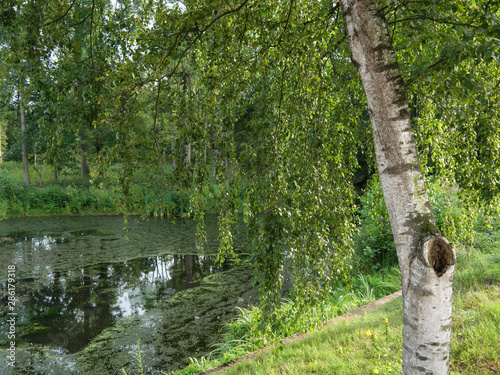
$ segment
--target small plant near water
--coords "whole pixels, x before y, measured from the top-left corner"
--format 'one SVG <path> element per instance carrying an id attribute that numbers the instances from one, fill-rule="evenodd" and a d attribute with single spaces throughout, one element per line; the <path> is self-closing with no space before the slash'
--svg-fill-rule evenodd
<path id="1" fill-rule="evenodd" d="M 134 349 L 133 360 L 134 363 L 137 371 L 130 375 L 144 375 L 146 374 L 144 370 L 144 355 L 141 351 L 140 343 L 140 339 Z M 123 368 L 122 367 L 122 371 L 124 375 L 129 375 L 125 369 Z"/>

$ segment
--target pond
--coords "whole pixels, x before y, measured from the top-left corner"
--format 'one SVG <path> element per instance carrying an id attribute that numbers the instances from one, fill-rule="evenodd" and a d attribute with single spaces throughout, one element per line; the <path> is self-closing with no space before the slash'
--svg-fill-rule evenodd
<path id="1" fill-rule="evenodd" d="M 220 339 L 222 324 L 236 315 L 235 306 L 244 307 L 258 302 L 257 292 L 251 285 L 251 274 L 248 268 L 227 262 L 220 266 L 215 257 L 218 245 L 217 217 L 207 216 L 207 243 L 200 247 L 196 238 L 196 223 L 188 219 L 180 219 L 175 222 L 162 219 L 141 221 L 132 216 L 126 226 L 122 216 L 56 216 L 56 217 L 22 218 L 0 221 L 0 284 L 2 291 L 0 331 L 0 355 L 5 358 L 8 354 L 10 326 L 8 319 L 8 269 L 15 267 L 15 322 L 16 370 L 12 374 L 57 374 L 61 373 L 90 374 L 118 374 L 123 367 L 130 368 L 135 346 L 139 342 L 145 358 L 145 366 L 152 374 L 184 367 L 189 357 L 199 357 L 207 354 L 213 349 L 212 344 Z M 0 374 L 9 374 L 8 360 L 1 360 Z M 235 248 L 242 253 L 241 240 L 237 240 Z"/>

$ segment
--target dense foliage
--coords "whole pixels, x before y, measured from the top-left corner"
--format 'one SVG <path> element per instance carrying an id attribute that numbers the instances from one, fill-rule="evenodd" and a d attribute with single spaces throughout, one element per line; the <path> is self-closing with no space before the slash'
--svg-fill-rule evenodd
<path id="1" fill-rule="evenodd" d="M 354 205 L 356 187 L 362 187 L 375 168 L 365 100 L 344 39 L 344 26 L 338 3 L 327 1 L 196 1 L 171 2 L 134 0 L 3 1 L 0 10 L 1 129 L 4 160 L 20 160 L 23 141 L 27 146 L 30 164 L 50 166 L 57 180 L 68 166 L 79 162 L 82 175 L 96 181 L 115 165 L 125 205 L 132 207 L 141 200 L 149 213 L 168 214 L 173 192 L 192 187 L 189 208 L 200 223 L 200 234 L 203 238 L 203 215 L 215 190 L 220 200 L 221 259 L 232 254 L 232 234 L 239 209 L 244 213 L 251 241 L 252 257 L 262 294 L 262 310 L 269 313 L 280 300 L 284 265 L 291 262 L 297 287 L 293 293 L 299 309 L 327 298 L 329 287 L 348 273 L 358 212 L 366 224 L 358 241 L 358 256 L 373 267 L 392 259 L 388 222 L 374 222 L 371 217 L 383 218 L 382 196 L 371 182 L 359 212 Z M 498 205 L 500 179 L 499 68 L 500 13 L 498 1 L 380 1 L 390 28 L 411 101 L 413 126 L 427 176 L 458 190 L 458 196 L 471 207 Z M 45 198 L 2 176 L 2 191 L 20 205 L 42 205 Z M 72 200 L 57 187 L 47 190 L 54 200 L 52 211 L 69 204 L 71 211 L 95 202 L 96 184 L 88 192 Z M 442 200 L 435 199 L 438 223 L 447 236 L 463 239 L 461 232 L 453 235 L 450 223 L 457 218 L 439 215 Z M 21 106 L 26 107 L 27 131 L 20 134 L 18 127 Z M 374 231 L 384 227 L 384 238 L 376 238 Z M 135 183 L 144 176 L 146 183 Z"/>

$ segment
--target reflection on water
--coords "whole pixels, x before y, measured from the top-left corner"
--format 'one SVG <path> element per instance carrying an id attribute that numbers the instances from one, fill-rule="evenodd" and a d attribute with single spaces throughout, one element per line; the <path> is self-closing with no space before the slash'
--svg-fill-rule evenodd
<path id="1" fill-rule="evenodd" d="M 2 303 L 1 308 L 3 314 L 7 305 L 6 288 L 7 265 L 16 264 L 16 292 L 19 317 L 18 332 L 25 343 L 42 344 L 60 348 L 70 352 L 77 352 L 93 338 L 120 318 L 132 315 L 142 315 L 163 299 L 173 296 L 176 292 L 197 286 L 203 277 L 222 270 L 212 255 L 217 247 L 217 230 L 215 218 L 209 218 L 207 225 L 209 240 L 203 251 L 196 243 L 194 222 L 186 220 L 173 224 L 165 220 L 155 220 L 143 223 L 131 222 L 124 232 L 122 217 L 103 217 L 86 218 L 65 217 L 45 218 L 28 218 L 0 221 L 0 238 L 9 238 L 0 245 Z M 0 345 L 5 346 L 7 341 L 7 324 L 3 319 L 0 323 Z"/>

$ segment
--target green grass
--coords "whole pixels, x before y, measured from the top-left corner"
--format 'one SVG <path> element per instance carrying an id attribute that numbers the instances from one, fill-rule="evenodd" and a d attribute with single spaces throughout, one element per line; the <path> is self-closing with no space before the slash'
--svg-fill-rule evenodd
<path id="1" fill-rule="evenodd" d="M 282 345 L 253 359 L 244 361 L 231 366 L 224 374 L 252 375 L 267 374 L 377 374 L 400 374 L 401 362 L 402 320 L 402 299 L 398 299 L 375 312 L 330 326 L 319 332 L 310 335 L 301 341 L 286 345 Z M 455 301 L 454 326 L 452 341 L 452 357 L 451 364 L 452 374 L 500 374 L 500 350 L 498 346 L 498 338 L 500 334 L 500 288 L 489 287 L 479 290 L 471 291 L 458 297 Z"/>
<path id="2" fill-rule="evenodd" d="M 400 374 L 402 346 L 402 302 L 399 298 L 376 311 L 315 331 L 302 340 L 291 344 L 281 345 L 252 359 L 237 363 L 223 373 L 228 374 L 295 374 Z M 455 271 L 452 345 L 451 374 L 500 374 L 500 348 L 497 341 L 500 336 L 500 229 L 481 232 L 476 247 L 459 247 L 457 251 L 458 264 Z M 221 364 L 263 346 L 266 341 L 251 331 L 258 316 L 258 309 L 244 310 L 238 320 L 228 325 L 229 333 L 212 358 L 192 359 L 188 367 L 174 374 L 181 375 L 193 374 Z M 360 276 L 353 285 L 354 289 L 351 293 L 338 292 L 333 294 L 328 309 L 336 315 L 391 292 L 387 287 L 394 284 L 386 281 L 396 276 L 390 270 L 383 278 L 372 275 Z"/>
<path id="3" fill-rule="evenodd" d="M 304 340 L 287 345 L 283 345 L 254 359 L 247 360 L 230 367 L 224 374 L 252 375 L 267 374 L 400 374 L 402 345 L 402 299 L 398 299 L 375 312 L 330 326 L 308 336 Z M 456 271 L 458 288 L 454 298 L 454 304 L 451 364 L 451 374 L 485 374 L 500 374 L 500 347 L 497 342 L 500 335 L 500 252 L 497 247 L 491 254 L 462 250 L 458 253 L 465 260 L 459 264 Z"/>

